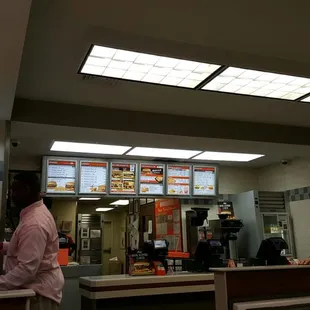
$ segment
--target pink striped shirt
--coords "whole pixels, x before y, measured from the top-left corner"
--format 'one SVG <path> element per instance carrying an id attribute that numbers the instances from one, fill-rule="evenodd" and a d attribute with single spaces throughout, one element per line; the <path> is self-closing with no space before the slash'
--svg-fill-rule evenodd
<path id="1" fill-rule="evenodd" d="M 4 243 L 2 252 L 7 255 L 5 268 L 6 274 L 0 277 L 0 290 L 9 290 L 21 288 L 33 289 L 38 294 L 51 299 L 60 304 L 62 297 L 62 291 L 64 284 L 64 278 L 58 262 L 57 257 L 59 246 L 57 229 L 53 217 L 41 200 L 29 206 L 21 211 L 20 216 L 20 222 L 9 243 Z"/>

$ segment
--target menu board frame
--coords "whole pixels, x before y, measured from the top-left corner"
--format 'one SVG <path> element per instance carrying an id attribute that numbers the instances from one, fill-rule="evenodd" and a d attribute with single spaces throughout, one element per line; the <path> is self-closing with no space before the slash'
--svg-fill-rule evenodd
<path id="1" fill-rule="evenodd" d="M 134 161 L 115 160 L 111 160 L 110 162 L 109 183 L 109 195 L 114 196 L 121 195 L 119 196 L 124 196 L 128 195 L 129 197 L 133 196 L 137 196 L 139 191 L 138 188 L 138 163 Z M 113 164 L 124 164 L 135 165 L 135 178 L 134 183 L 135 191 L 131 193 L 129 192 L 122 193 L 120 192 L 113 192 L 111 191 L 112 177 L 112 168 Z"/>
<path id="2" fill-rule="evenodd" d="M 78 193 L 79 195 L 96 196 L 100 195 L 101 196 L 105 196 L 109 193 L 110 183 L 110 168 L 109 161 L 105 160 L 95 159 L 81 158 L 79 161 L 79 180 L 78 184 L 79 188 Z M 81 171 L 82 163 L 84 162 L 105 163 L 106 165 L 107 172 L 106 173 L 106 185 L 105 183 L 106 188 L 105 192 L 95 192 L 85 193 L 81 192 L 81 181 L 82 175 Z"/>
<path id="3" fill-rule="evenodd" d="M 219 181 L 218 178 L 218 165 L 208 164 L 192 164 L 192 197 L 214 197 L 218 196 Z M 215 182 L 214 187 L 215 185 L 214 195 L 199 195 L 194 193 L 194 181 L 195 167 L 197 167 L 202 168 L 200 167 L 207 168 L 214 168 L 215 172 Z"/>
<path id="4" fill-rule="evenodd" d="M 203 197 L 213 199 L 218 195 L 219 183 L 219 164 L 198 163 L 200 162 L 195 163 L 158 161 L 155 162 L 138 160 L 126 160 L 114 158 L 97 158 L 54 156 L 43 156 L 42 163 L 41 185 L 41 189 L 45 194 L 46 197 L 76 197 L 76 198 L 85 196 L 90 197 L 126 197 L 139 198 L 164 197 L 184 199 L 199 198 Z M 71 161 L 76 161 L 75 178 L 75 192 L 69 193 L 47 193 L 47 187 L 48 179 L 47 174 L 48 170 L 48 160 Z M 86 161 L 87 162 L 102 162 L 107 163 L 107 169 L 106 192 L 82 193 L 80 191 L 80 179 L 81 163 Z M 116 192 L 111 192 L 111 171 L 112 163 L 134 164 L 136 169 L 135 180 L 135 192 L 133 193 L 128 192 L 124 193 Z M 141 165 L 162 165 L 164 169 L 164 177 L 163 194 L 149 194 L 140 192 L 140 179 Z M 168 194 L 168 166 L 181 166 L 184 165 L 190 167 L 190 180 L 189 195 Z M 214 195 L 194 195 L 194 167 L 210 167 L 215 168 L 215 188 Z"/>
<path id="5" fill-rule="evenodd" d="M 70 157 L 52 156 L 46 156 L 44 157 L 43 158 L 42 177 L 41 188 L 42 192 L 46 193 L 46 196 L 50 196 L 57 197 L 57 196 L 61 197 L 68 196 L 72 197 L 73 196 L 77 196 L 78 192 L 79 180 L 79 174 L 78 176 L 79 170 L 79 159 Z M 47 192 L 48 178 L 48 162 L 50 161 L 68 161 L 75 162 L 75 188 L 74 192 L 70 193 L 66 192 L 62 193 L 60 192 L 50 193 L 52 192 Z"/>
<path id="6" fill-rule="evenodd" d="M 180 197 L 180 199 L 185 198 L 190 198 L 192 195 L 192 179 L 193 177 L 192 172 L 192 168 L 193 164 L 189 163 L 185 163 L 181 162 L 182 163 L 166 163 L 166 192 L 164 195 L 172 198 L 176 197 Z M 189 178 L 189 192 L 187 195 L 169 194 L 168 189 L 169 184 L 168 181 L 168 176 L 169 166 L 189 166 L 190 169 L 189 170 L 190 175 Z"/>
<path id="7" fill-rule="evenodd" d="M 157 197 L 157 196 L 161 197 L 165 195 L 167 191 L 166 186 L 166 169 L 167 165 L 166 163 L 154 162 L 140 162 L 138 166 L 139 167 L 138 176 L 138 193 L 139 197 L 152 196 Z M 147 165 L 154 166 L 158 165 L 159 166 L 163 166 L 163 193 L 161 194 L 143 193 L 140 191 L 141 173 L 141 169 L 142 165 Z"/>

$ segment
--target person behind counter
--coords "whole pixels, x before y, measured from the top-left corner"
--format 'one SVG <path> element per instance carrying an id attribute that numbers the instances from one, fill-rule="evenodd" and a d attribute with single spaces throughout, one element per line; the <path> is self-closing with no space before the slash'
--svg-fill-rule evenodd
<path id="1" fill-rule="evenodd" d="M 21 208 L 20 218 L 20 222 L 13 235 L 9 243 L 0 243 L 0 249 L 3 254 L 7 254 L 6 264 L 5 268 L 6 274 L 0 277 L 0 290 L 11 290 L 21 288 L 33 289 L 38 296 L 32 301 L 31 310 L 51 310 L 58 309 L 62 298 L 62 291 L 64 284 L 64 278 L 57 259 L 58 250 L 59 246 L 57 229 L 52 215 L 43 203 L 40 196 L 40 184 L 38 178 L 35 173 L 25 172 L 15 176 L 11 189 L 12 200 L 17 208 Z"/>

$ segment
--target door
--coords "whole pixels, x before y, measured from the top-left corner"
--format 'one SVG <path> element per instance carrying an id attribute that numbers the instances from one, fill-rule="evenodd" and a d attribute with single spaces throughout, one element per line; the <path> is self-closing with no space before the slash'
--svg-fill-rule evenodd
<path id="1" fill-rule="evenodd" d="M 109 273 L 109 261 L 112 256 L 113 233 L 112 226 L 112 222 L 110 221 L 104 221 L 103 230 L 103 260 L 102 258 L 103 266 L 103 275 L 108 275 Z"/>

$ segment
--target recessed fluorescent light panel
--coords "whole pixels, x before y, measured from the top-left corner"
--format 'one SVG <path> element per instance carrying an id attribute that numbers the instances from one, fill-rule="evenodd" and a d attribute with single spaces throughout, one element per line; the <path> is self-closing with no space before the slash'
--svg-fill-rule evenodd
<path id="1" fill-rule="evenodd" d="M 117 206 L 124 205 L 129 205 L 129 200 L 118 200 L 109 204 L 112 205 L 119 205 Z"/>
<path id="2" fill-rule="evenodd" d="M 229 67 L 204 86 L 202 89 L 223 92 L 248 95 L 274 98 L 291 100 L 295 100 L 309 93 L 310 93 L 310 79 L 306 78 L 280 74 L 266 72 L 233 67 Z"/>
<path id="3" fill-rule="evenodd" d="M 310 96 L 307 97 L 301 100 L 303 102 L 310 102 Z"/>
<path id="4" fill-rule="evenodd" d="M 96 211 L 99 212 L 105 212 L 115 209 L 113 208 L 96 208 Z"/>
<path id="5" fill-rule="evenodd" d="M 88 197 L 83 197 L 78 199 L 82 201 L 85 200 L 91 201 L 92 199 L 92 201 L 96 200 L 100 200 L 102 198 Z"/>
<path id="6" fill-rule="evenodd" d="M 173 149 L 155 148 L 141 147 L 135 147 L 126 155 L 138 156 L 142 156 L 160 158 L 165 158 L 184 159 L 188 159 L 202 152 L 200 151 L 187 150 Z"/>
<path id="7" fill-rule="evenodd" d="M 220 66 L 211 64 L 197 62 L 142 53 L 125 50 L 117 49 L 94 45 L 81 70 L 81 73 L 136 81 L 167 85 L 190 88 L 194 88 L 204 80 Z"/>
<path id="8" fill-rule="evenodd" d="M 221 161 L 242 162 L 248 162 L 259 158 L 264 156 L 266 155 L 254 154 L 237 153 L 221 152 L 205 152 L 193 158 L 193 159 L 198 160 L 204 160 Z"/>
<path id="9" fill-rule="evenodd" d="M 101 144 L 79 143 L 71 142 L 55 141 L 51 147 L 51 151 L 71 152 L 82 153 L 102 154 L 117 155 L 122 155 L 132 147 L 128 146 L 106 145 Z"/>

